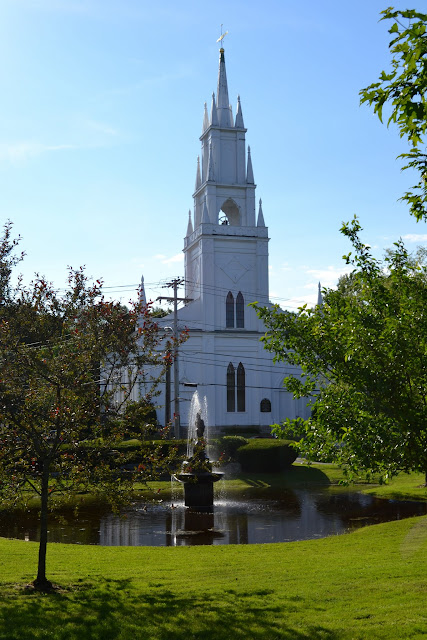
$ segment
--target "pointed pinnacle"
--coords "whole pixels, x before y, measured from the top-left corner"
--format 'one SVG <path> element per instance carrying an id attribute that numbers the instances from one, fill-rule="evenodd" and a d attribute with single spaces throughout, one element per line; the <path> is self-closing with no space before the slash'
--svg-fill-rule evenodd
<path id="1" fill-rule="evenodd" d="M 265 223 L 262 208 L 262 201 L 260 197 L 259 204 L 259 208 L 257 222 L 257 227 L 265 227 Z"/>
<path id="2" fill-rule="evenodd" d="M 250 146 L 248 146 L 248 150 L 247 171 L 247 175 L 246 182 L 249 184 L 254 184 L 254 178 L 252 164 Z"/>
<path id="3" fill-rule="evenodd" d="M 242 111 L 240 99 L 239 95 L 237 99 L 237 104 L 235 122 L 235 128 L 244 128 L 243 116 Z"/>
<path id="4" fill-rule="evenodd" d="M 210 125 L 214 126 L 218 126 L 218 117 L 216 104 L 215 99 L 215 95 L 213 92 L 212 96 L 211 113 Z"/>
<path id="5" fill-rule="evenodd" d="M 187 228 L 187 232 L 186 237 L 190 236 L 193 232 L 193 228 L 191 215 L 191 211 L 190 209 L 188 213 L 189 215 L 188 224 Z"/>

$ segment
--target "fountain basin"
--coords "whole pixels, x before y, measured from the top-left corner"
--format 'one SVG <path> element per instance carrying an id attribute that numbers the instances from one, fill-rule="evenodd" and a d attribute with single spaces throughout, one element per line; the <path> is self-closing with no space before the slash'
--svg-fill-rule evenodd
<path id="1" fill-rule="evenodd" d="M 185 506 L 189 507 L 208 508 L 212 508 L 214 503 L 213 484 L 221 479 L 225 473 L 221 472 L 214 472 L 206 471 L 204 472 L 183 472 L 174 474 L 173 477 L 178 481 L 184 484 L 184 494 Z"/>

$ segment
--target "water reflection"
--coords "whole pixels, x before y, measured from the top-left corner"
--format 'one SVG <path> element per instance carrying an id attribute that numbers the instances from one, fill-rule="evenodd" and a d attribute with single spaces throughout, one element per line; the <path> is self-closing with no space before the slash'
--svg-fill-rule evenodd
<path id="1" fill-rule="evenodd" d="M 338 534 L 369 524 L 403 518 L 427 513 L 427 503 L 388 501 L 357 493 L 320 489 L 316 491 L 300 490 L 274 492 L 270 490 L 261 497 L 245 497 L 244 502 L 220 501 L 216 504 L 213 512 L 202 512 L 186 508 L 181 504 L 139 504 L 119 517 L 98 509 L 80 510 L 77 520 L 71 512 L 62 514 L 61 522 L 52 518 L 49 527 L 49 540 L 53 542 L 65 542 L 81 544 L 97 544 L 105 546 L 173 546 L 263 543 L 313 539 Z M 0 536 L 32 540 L 38 540 L 36 512 L 30 511 L 23 514 L 0 514 Z"/>

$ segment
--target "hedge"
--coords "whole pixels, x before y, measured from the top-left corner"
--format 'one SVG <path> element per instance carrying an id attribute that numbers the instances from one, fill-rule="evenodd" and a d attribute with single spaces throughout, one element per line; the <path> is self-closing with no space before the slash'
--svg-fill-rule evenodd
<path id="1" fill-rule="evenodd" d="M 248 473 L 276 473 L 284 470 L 290 467 L 297 457 L 298 453 L 287 440 L 261 439 L 251 439 L 248 444 L 240 447 L 237 451 L 237 459 L 240 463 L 242 467 L 242 471 Z"/>

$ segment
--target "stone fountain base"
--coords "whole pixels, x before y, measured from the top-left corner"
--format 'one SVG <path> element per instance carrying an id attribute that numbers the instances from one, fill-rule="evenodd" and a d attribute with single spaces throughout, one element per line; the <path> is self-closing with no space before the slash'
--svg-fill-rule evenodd
<path id="1" fill-rule="evenodd" d="M 225 475 L 221 472 L 213 472 L 208 471 L 204 472 L 185 472 L 174 474 L 175 479 L 184 484 L 184 490 L 185 506 L 190 507 L 196 507 L 205 509 L 212 508 L 214 503 L 214 499 L 213 484 L 221 479 Z"/>

